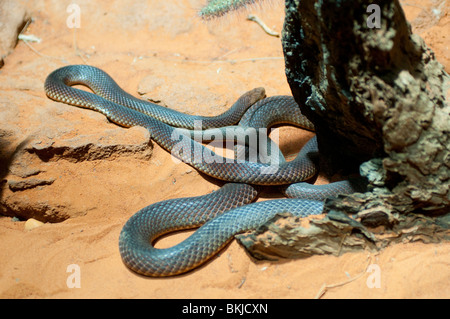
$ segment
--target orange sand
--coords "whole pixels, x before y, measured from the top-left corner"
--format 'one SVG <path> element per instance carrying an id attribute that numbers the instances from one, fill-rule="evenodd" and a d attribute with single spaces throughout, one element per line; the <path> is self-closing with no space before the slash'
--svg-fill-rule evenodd
<path id="1" fill-rule="evenodd" d="M 77 164 L 65 161 L 53 163 L 44 174 L 50 174 L 56 169 L 59 178 L 43 191 L 30 191 L 28 196 L 55 198 L 68 205 L 87 208 L 83 214 L 60 223 L 47 224 L 29 231 L 24 231 L 24 222 L 13 222 L 10 217 L 0 217 L 0 298 L 314 298 L 322 291 L 321 298 L 450 298 L 450 247 L 449 243 L 433 244 L 414 243 L 393 245 L 376 254 L 366 252 L 346 254 L 340 257 L 317 256 L 306 259 L 275 262 L 256 262 L 234 241 L 213 260 L 197 270 L 179 277 L 160 279 L 143 278 L 131 272 L 123 265 L 118 250 L 118 236 L 126 220 L 139 209 L 154 202 L 170 198 L 201 195 L 219 187 L 186 165 L 174 163 L 166 152 L 155 144 L 149 162 L 141 158 L 127 157 L 111 161 L 88 161 Z M 245 12 L 207 23 L 201 21 L 194 15 L 204 1 L 175 0 L 171 1 L 127 2 L 123 1 L 103 2 L 78 1 L 81 8 L 81 28 L 74 31 L 66 27 L 66 4 L 52 1 L 33 1 L 35 8 L 30 8 L 34 21 L 26 32 L 42 38 L 41 43 L 31 43 L 36 52 L 21 41 L 13 53 L 5 59 L 5 65 L 0 71 L 0 89 L 6 100 L 13 100 L 18 109 L 17 124 L 24 137 L 37 131 L 45 124 L 31 116 L 44 108 L 53 107 L 45 116 L 66 117 L 79 127 L 80 135 L 89 132 L 102 136 L 115 126 L 90 111 L 64 105 L 48 100 L 43 90 L 43 82 L 51 71 L 66 64 L 88 63 L 104 69 L 127 91 L 137 96 L 140 85 L 149 90 L 148 96 L 176 109 L 193 114 L 213 115 L 224 111 L 245 91 L 261 86 L 265 87 L 268 95 L 291 94 L 285 76 L 280 39 L 266 35 L 256 23 L 245 20 Z M 449 72 L 449 3 L 439 8 L 441 14 L 437 19 L 432 12 L 432 1 L 410 0 L 403 6 L 414 30 L 422 35 Z M 281 3 L 263 11 L 255 11 L 269 27 L 281 32 L 284 15 Z M 79 265 L 81 288 L 68 288 L 68 265 Z M 280 134 L 285 146 L 308 134 L 289 127 Z M 370 274 L 366 270 L 369 264 L 379 265 L 380 288 L 372 288 L 367 284 Z M 178 234 L 160 241 L 161 246 L 173 244 L 187 234 Z M 61 115 L 57 113 L 58 108 L 72 111 Z M 335 287 L 323 290 L 324 285 L 340 284 Z M 137 129 L 133 134 L 140 136 L 145 133 Z M 232 64 L 222 60 L 235 60 Z"/>

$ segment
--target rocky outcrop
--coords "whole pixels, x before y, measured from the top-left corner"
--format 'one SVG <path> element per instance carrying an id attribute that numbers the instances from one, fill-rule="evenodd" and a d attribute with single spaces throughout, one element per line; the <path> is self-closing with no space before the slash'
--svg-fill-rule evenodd
<path id="1" fill-rule="evenodd" d="M 10 0 L 2 0 L 0 3 L 0 69 L 4 63 L 3 59 L 12 52 L 17 43 L 19 33 L 25 25 L 26 22 L 29 18 L 29 13 L 28 13 L 25 5 L 18 1 Z"/>
<path id="2" fill-rule="evenodd" d="M 371 181 L 373 190 L 364 201 L 353 201 L 350 207 L 343 208 L 339 200 L 328 203 L 328 208 L 351 212 L 360 211 L 376 206 L 383 210 L 402 212 L 422 212 L 427 214 L 448 211 L 450 207 L 450 107 L 445 97 L 450 81 L 449 76 L 420 37 L 413 34 L 398 1 L 388 1 L 379 4 L 379 28 L 370 28 L 368 22 L 373 11 L 367 9 L 371 1 L 361 0 L 356 2 L 328 1 L 311 2 L 305 1 L 287 1 L 283 40 L 287 77 L 294 96 L 303 111 L 315 125 L 323 166 L 328 172 L 345 171 L 359 171 Z"/>
<path id="3" fill-rule="evenodd" d="M 397 0 L 380 3 L 379 29 L 368 27 L 371 1 L 307 1 L 287 0 L 283 39 L 287 78 L 294 96 L 303 112 L 315 125 L 321 157 L 321 165 L 328 173 L 359 172 L 368 179 L 370 192 L 355 194 L 327 200 L 325 204 L 326 218 L 310 221 L 307 227 L 294 217 L 277 218 L 257 231 L 237 237 L 255 258 L 276 259 L 283 257 L 297 258 L 316 254 L 339 254 L 346 251 L 380 249 L 394 242 L 437 242 L 450 239 L 448 212 L 450 208 L 450 109 L 446 95 L 450 85 L 450 78 L 420 37 L 412 33 Z"/>
<path id="4" fill-rule="evenodd" d="M 236 236 L 238 240 L 254 258 L 259 259 L 278 260 L 284 258 L 304 258 L 316 255 L 330 255 L 339 256 L 348 252 L 367 251 L 376 252 L 394 243 L 410 243 L 414 242 L 433 243 L 438 243 L 443 240 L 450 241 L 450 215 L 444 215 L 433 219 L 420 214 L 394 214 L 381 218 L 371 211 L 365 212 L 366 218 L 351 218 L 346 214 L 331 210 L 326 216 L 315 216 L 306 221 L 302 218 L 294 217 L 288 213 L 277 216 L 266 224 L 254 231 Z M 386 225 L 380 226 L 380 220 L 386 221 Z M 377 224 L 378 228 L 369 228 Z M 368 219 L 372 219 L 373 225 Z"/>
<path id="5" fill-rule="evenodd" d="M 69 198 L 61 198 L 56 190 L 66 187 L 65 183 L 69 182 L 71 178 L 67 175 L 71 165 L 78 165 L 79 174 L 91 174 L 91 172 L 83 169 L 80 164 L 84 162 L 97 162 L 103 160 L 109 161 L 129 157 L 146 161 L 152 156 L 152 144 L 148 131 L 140 127 L 136 127 L 126 130 L 115 126 L 106 132 L 106 136 L 98 135 L 93 132 L 75 135 L 77 129 L 68 130 L 60 123 L 52 127 L 47 126 L 47 130 L 27 137 L 20 143 L 12 139 L 7 140 L 6 136 L 14 137 L 14 134 L 3 131 L 3 177 L 3 181 L 1 190 L 0 213 L 9 216 L 15 216 L 23 220 L 31 218 L 46 222 L 59 222 L 71 217 L 83 215 L 95 207 L 95 204 L 73 202 L 71 197 L 76 198 L 76 194 L 69 194 Z M 45 132 L 53 132 L 51 137 Z M 47 196 L 51 192 L 56 196 Z"/>

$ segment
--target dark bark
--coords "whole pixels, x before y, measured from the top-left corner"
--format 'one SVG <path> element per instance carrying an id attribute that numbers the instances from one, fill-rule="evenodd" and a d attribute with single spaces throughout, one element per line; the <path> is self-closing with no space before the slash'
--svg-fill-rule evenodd
<path id="1" fill-rule="evenodd" d="M 326 218 L 312 221 L 305 229 L 296 217 L 287 217 L 287 222 L 279 223 L 277 218 L 255 231 L 237 237 L 255 258 L 276 259 L 283 257 L 297 258 L 315 254 L 335 254 L 362 249 L 377 250 L 395 242 L 421 241 L 426 242 L 437 242 L 450 239 L 449 222 L 450 203 L 450 108 L 445 96 L 449 86 L 449 77 L 419 36 L 413 35 L 398 1 L 379 1 L 381 21 L 380 29 L 368 27 L 366 10 L 371 1 L 362 0 L 352 1 L 326 0 L 312 1 L 286 0 L 286 16 L 282 40 L 285 57 L 287 78 L 293 94 L 302 111 L 315 125 L 321 158 L 321 169 L 330 174 L 359 172 L 369 180 L 369 191 L 327 200 L 325 204 Z"/>

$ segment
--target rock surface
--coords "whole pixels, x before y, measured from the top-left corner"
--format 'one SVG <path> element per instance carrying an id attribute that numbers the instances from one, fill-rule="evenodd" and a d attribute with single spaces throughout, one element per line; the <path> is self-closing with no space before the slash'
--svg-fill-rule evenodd
<path id="1" fill-rule="evenodd" d="M 324 0 L 316 3 L 304 1 L 286 1 L 287 15 L 284 27 L 283 47 L 286 58 L 286 74 L 294 96 L 303 111 L 315 125 L 323 167 L 329 171 L 359 171 L 372 182 L 373 192 L 367 193 L 365 201 L 354 200 L 349 207 L 344 208 L 339 199 L 328 204 L 328 210 L 337 209 L 348 212 L 361 211 L 376 206 L 394 212 L 404 213 L 419 212 L 426 214 L 447 213 L 450 209 L 450 107 L 447 96 L 450 85 L 450 78 L 432 51 L 417 34 L 413 34 L 398 0 L 380 4 L 380 28 L 369 28 L 368 23 L 369 15 L 366 11 L 371 1 L 345 2 Z"/>
<path id="2" fill-rule="evenodd" d="M 1 0 L 0 3 L 0 69 L 4 63 L 3 59 L 12 52 L 18 41 L 18 36 L 24 26 L 29 18 L 29 14 L 27 10 L 26 5 L 19 1 L 9 0 Z"/>
<path id="3" fill-rule="evenodd" d="M 82 215 L 93 208 L 85 203 L 80 208 L 73 204 L 73 200 L 69 198 L 63 201 L 59 196 L 51 197 L 39 195 L 49 192 L 58 193 L 67 181 L 64 176 L 67 172 L 67 167 L 73 167 L 76 171 L 77 163 L 88 161 L 95 163 L 102 160 L 108 160 L 112 161 L 119 158 L 126 158 L 131 157 L 145 161 L 151 157 L 152 151 L 152 144 L 147 130 L 139 127 L 135 127 L 125 131 L 116 127 L 104 131 L 105 136 L 89 134 L 77 134 L 78 128 L 75 132 L 66 126 L 54 125 L 50 124 L 34 135 L 27 138 L 20 148 L 14 155 L 15 160 L 9 166 L 9 174 L 7 180 L 8 189 L 3 189 L 2 202 L 0 212 L 5 215 L 16 216 L 25 219 L 32 218 L 49 222 L 59 222 L 71 217 Z"/>

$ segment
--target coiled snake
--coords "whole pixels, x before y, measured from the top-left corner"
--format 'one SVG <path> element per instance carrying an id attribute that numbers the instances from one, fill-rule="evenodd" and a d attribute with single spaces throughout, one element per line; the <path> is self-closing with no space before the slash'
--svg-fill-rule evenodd
<path id="1" fill-rule="evenodd" d="M 214 117 L 191 116 L 138 99 L 123 91 L 108 74 L 97 68 L 85 65 L 71 65 L 56 70 L 47 77 L 44 87 L 48 97 L 57 101 L 102 112 L 112 122 L 127 127 L 138 125 L 148 129 L 152 139 L 165 149 L 199 171 L 218 179 L 230 182 L 217 191 L 207 195 L 191 198 L 174 199 L 156 203 L 142 209 L 132 216 L 123 227 L 119 240 L 119 250 L 125 264 L 137 273 L 148 276 L 172 276 L 191 270 L 208 260 L 233 238 L 235 234 L 257 228 L 279 213 L 286 212 L 299 216 L 304 216 L 321 213 L 323 208 L 322 198 L 355 191 L 353 185 L 346 181 L 312 189 L 307 183 L 298 183 L 309 179 L 317 173 L 311 154 L 318 152 L 315 138 L 311 139 L 294 160 L 287 162 L 281 156 L 277 162 L 227 160 L 209 151 L 201 144 L 183 134 L 178 134 L 177 128 L 195 129 L 197 121 L 201 121 L 202 129 L 226 128 L 239 122 L 238 128 L 247 127 L 261 128 L 280 123 L 291 123 L 313 131 L 313 126 L 301 113 L 292 96 L 278 96 L 265 98 L 264 89 L 258 88 L 246 93 L 226 112 Z M 257 190 L 253 185 L 286 185 L 285 193 L 296 198 L 306 191 L 308 199 L 280 199 L 251 203 L 257 196 Z M 152 246 L 153 241 L 162 235 L 176 230 L 199 227 L 198 231 L 181 243 L 168 249 L 157 249 Z M 88 86 L 94 93 L 87 92 L 71 87 L 76 84 Z M 205 154 L 209 154 L 210 160 L 205 160 Z"/>

